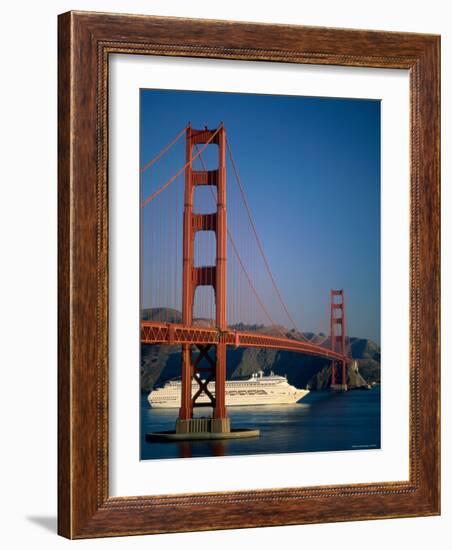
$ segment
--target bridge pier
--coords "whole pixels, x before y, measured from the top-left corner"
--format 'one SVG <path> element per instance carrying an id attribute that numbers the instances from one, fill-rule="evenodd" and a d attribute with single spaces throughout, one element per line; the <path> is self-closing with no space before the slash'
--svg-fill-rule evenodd
<path id="1" fill-rule="evenodd" d="M 146 438 L 152 441 L 166 442 L 200 440 L 213 440 L 240 439 L 258 437 L 261 432 L 257 429 L 231 429 L 230 425 L 230 421 L 228 417 L 222 418 L 201 417 L 197 418 L 182 419 L 178 418 L 176 421 L 176 430 L 172 432 L 156 432 L 146 434 Z M 191 456 L 187 452 L 184 456 Z"/>
<path id="2" fill-rule="evenodd" d="M 228 417 L 215 419 L 216 418 L 204 418 L 179 419 L 176 420 L 176 434 L 190 434 L 209 433 L 213 434 L 220 433 L 227 433 L 231 432 L 230 425 L 230 421 Z"/>
<path id="3" fill-rule="evenodd" d="M 208 440 L 214 440 L 241 439 L 257 437 L 261 434 L 258 429 L 232 429 L 229 431 L 213 431 L 209 428 L 198 430 L 194 422 L 197 420 L 202 422 L 197 423 L 200 427 L 205 422 L 209 423 L 213 421 L 211 418 L 197 419 L 192 419 L 183 427 L 188 431 L 184 431 L 162 432 L 146 433 L 146 439 L 153 441 L 166 442 L 185 441 Z M 176 426 L 181 421 L 177 420 Z M 214 455 L 216 454 L 214 448 Z"/>

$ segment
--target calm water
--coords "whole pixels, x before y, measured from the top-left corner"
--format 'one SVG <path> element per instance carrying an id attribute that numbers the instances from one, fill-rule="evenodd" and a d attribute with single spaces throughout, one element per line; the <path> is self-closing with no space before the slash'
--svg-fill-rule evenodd
<path id="1" fill-rule="evenodd" d="M 249 439 L 220 441 L 158 442 L 146 440 L 146 433 L 158 431 L 174 430 L 177 413 L 177 409 L 151 409 L 144 394 L 141 403 L 141 459 L 153 459 L 242 455 L 255 454 L 347 450 L 368 448 L 373 449 L 380 447 L 380 388 L 376 387 L 369 391 L 357 390 L 341 393 L 326 391 L 311 392 L 297 404 L 280 406 L 230 407 L 229 412 L 232 428 L 259 428 L 261 433 L 260 437 Z"/>

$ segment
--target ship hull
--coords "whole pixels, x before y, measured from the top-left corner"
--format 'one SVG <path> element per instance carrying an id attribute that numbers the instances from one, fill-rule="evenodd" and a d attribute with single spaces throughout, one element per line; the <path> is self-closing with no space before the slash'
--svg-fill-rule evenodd
<path id="1" fill-rule="evenodd" d="M 297 402 L 308 394 L 310 390 L 299 389 L 289 385 L 285 379 L 280 379 L 275 382 L 267 382 L 265 377 L 263 382 L 246 382 L 228 381 L 226 385 L 226 407 L 241 406 L 278 405 L 286 405 L 293 404 Z M 173 383 L 153 391 L 148 395 L 148 400 L 152 408 L 179 408 L 181 403 L 181 388 L 180 383 Z M 197 403 L 206 404 L 210 402 L 206 394 L 202 394 L 197 398 Z M 215 388 L 213 383 L 209 383 L 208 388 L 212 395 L 215 395 Z M 192 384 L 192 397 L 199 388 L 198 383 Z"/>

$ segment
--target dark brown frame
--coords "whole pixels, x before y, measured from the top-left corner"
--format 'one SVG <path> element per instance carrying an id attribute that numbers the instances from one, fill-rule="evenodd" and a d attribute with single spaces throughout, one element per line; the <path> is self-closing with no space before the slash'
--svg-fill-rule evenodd
<path id="1" fill-rule="evenodd" d="M 58 281 L 59 303 L 58 332 L 59 465 L 58 476 L 58 530 L 61 535 L 72 538 L 218 529 L 415 516 L 438 515 L 440 510 L 440 434 L 439 425 L 440 227 L 440 120 L 440 37 L 431 35 L 322 28 L 80 12 L 70 12 L 59 16 L 59 117 L 58 206 L 59 210 Z M 107 119 L 108 60 L 111 53 L 180 56 L 406 69 L 410 70 L 411 139 L 410 317 L 410 481 L 315 487 L 140 497 L 108 497 L 108 228 Z"/>

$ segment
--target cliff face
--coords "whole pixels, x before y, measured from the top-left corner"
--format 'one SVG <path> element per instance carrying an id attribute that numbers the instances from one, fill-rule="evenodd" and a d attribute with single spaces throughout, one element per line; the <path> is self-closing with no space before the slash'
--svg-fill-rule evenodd
<path id="1" fill-rule="evenodd" d="M 281 375 L 287 375 L 289 383 L 303 389 L 308 384 L 311 389 L 326 389 L 329 385 L 331 377 L 331 366 L 329 361 L 321 358 L 305 356 L 292 352 L 265 349 L 243 348 L 227 350 L 227 378 L 245 377 L 262 369 L 266 374 L 271 371 Z M 160 385 L 172 378 L 180 377 L 180 347 L 142 345 L 141 350 L 141 388 L 143 392 L 150 392 L 155 385 Z M 373 382 L 380 382 L 380 347 L 374 342 L 367 339 L 351 338 L 352 357 L 357 360 L 357 364 L 349 366 L 347 373 L 347 382 L 350 388 L 358 388 Z M 144 310 L 143 318 L 155 320 L 160 320 L 180 322 L 180 313 L 175 310 L 160 310 Z M 255 330 L 267 333 L 278 333 L 275 327 L 252 327 Z M 301 335 L 295 332 L 283 329 L 290 338 L 300 339 Z M 251 327 L 240 326 L 244 330 L 249 330 Z M 305 336 L 311 338 L 312 334 Z"/>
<path id="2" fill-rule="evenodd" d="M 351 339 L 352 355 L 353 357 L 358 359 L 359 370 L 363 377 L 370 383 L 380 383 L 380 367 L 381 357 L 380 346 L 371 340 L 365 339 Z"/>
<path id="3" fill-rule="evenodd" d="M 349 389 L 355 389 L 366 388 L 368 384 L 365 378 L 361 375 L 358 364 L 358 360 L 352 364 L 347 366 L 346 382 Z M 317 390 L 328 389 L 331 381 L 331 364 L 323 368 L 310 379 L 309 384 L 310 389 Z"/>

